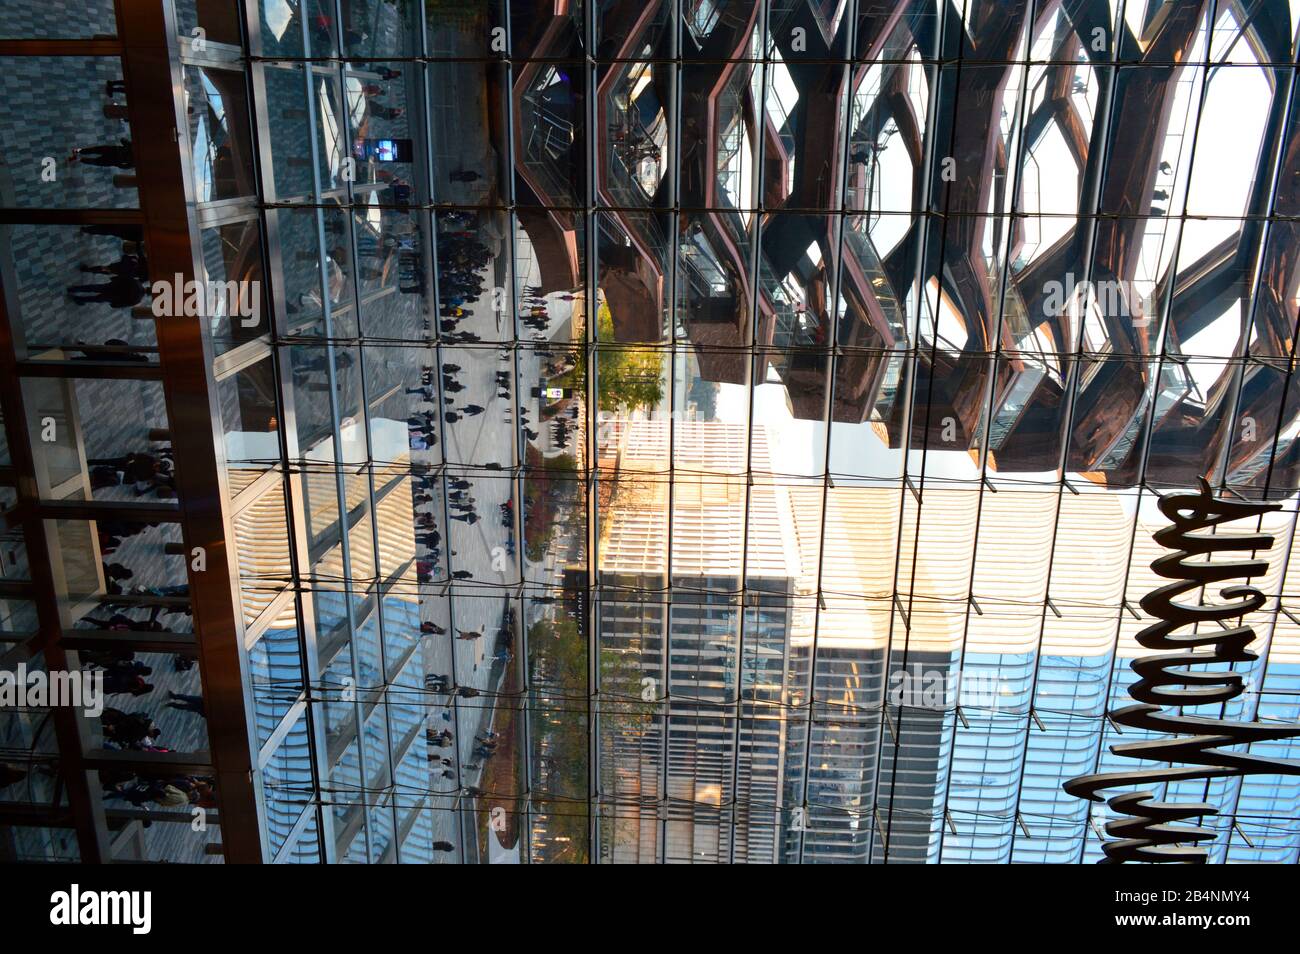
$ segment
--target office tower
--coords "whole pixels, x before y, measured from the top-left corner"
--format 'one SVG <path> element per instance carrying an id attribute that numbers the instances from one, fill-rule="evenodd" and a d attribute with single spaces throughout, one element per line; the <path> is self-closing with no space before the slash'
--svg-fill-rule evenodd
<path id="1" fill-rule="evenodd" d="M 1254 529 L 1270 534 L 1251 660 L 1232 664 L 1249 685 L 1222 717 L 1294 724 L 1300 667 L 1300 570 L 1293 559 L 1300 460 L 1296 434 L 1297 3 L 1290 0 L 614 0 L 88 0 L 77 8 L 0 0 L 0 823 L 0 860 L 110 863 L 1082 863 L 1100 859 L 1106 811 L 1063 792 L 1068 779 L 1122 766 L 1108 712 L 1126 703 L 1164 517 L 1156 502 L 1205 478 L 1220 497 L 1279 503 Z M 1294 863 L 1300 856 L 1300 782 L 1287 775 L 1168 784 L 1161 795 L 1213 803 L 1211 861 Z M 1266 742 L 1252 752 L 1296 758 L 1293 742 Z"/>

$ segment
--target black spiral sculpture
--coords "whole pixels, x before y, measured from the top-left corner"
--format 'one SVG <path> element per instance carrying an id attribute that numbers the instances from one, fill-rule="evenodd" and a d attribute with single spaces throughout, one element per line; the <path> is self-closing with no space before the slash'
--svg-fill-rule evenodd
<path id="1" fill-rule="evenodd" d="M 1222 552 L 1268 550 L 1274 539 L 1269 533 L 1198 535 L 1201 530 L 1280 509 L 1277 504 L 1216 499 L 1203 479 L 1199 493 L 1174 493 L 1159 499 L 1159 509 L 1174 524 L 1154 534 L 1157 543 L 1175 552 L 1154 560 L 1151 568 L 1159 576 L 1177 581 L 1160 587 L 1140 599 L 1141 609 L 1158 620 L 1135 636 L 1141 647 L 1162 652 L 1133 659 L 1131 666 L 1140 678 L 1128 690 L 1135 703 L 1108 714 L 1115 725 L 1161 733 L 1164 737 L 1112 745 L 1112 754 L 1165 763 L 1169 766 L 1081 776 L 1066 782 L 1063 790 L 1076 797 L 1102 802 L 1099 791 L 1119 787 L 1195 779 L 1209 779 L 1254 774 L 1300 775 L 1300 763 L 1223 750 L 1228 746 L 1300 736 L 1300 725 L 1270 725 L 1177 714 L 1178 708 L 1225 703 L 1247 690 L 1240 672 L 1192 672 L 1187 667 L 1219 662 L 1246 663 L 1259 658 L 1247 649 L 1255 635 L 1252 626 L 1216 627 L 1214 631 L 1176 634 L 1177 629 L 1199 623 L 1221 624 L 1262 608 L 1268 598 L 1254 586 L 1242 584 L 1221 587 L 1220 596 L 1229 602 L 1216 605 L 1178 602 L 1179 598 L 1232 579 L 1262 576 L 1268 561 L 1188 562 Z M 1218 814 L 1218 808 L 1207 803 L 1157 801 L 1152 790 L 1120 794 L 1107 800 L 1110 807 L 1126 817 L 1106 823 L 1103 863 L 1143 862 L 1205 864 L 1208 851 L 1197 843 L 1215 838 L 1213 829 L 1174 824 L 1183 820 Z M 1213 652 L 1192 653 L 1195 648 L 1209 646 Z"/>

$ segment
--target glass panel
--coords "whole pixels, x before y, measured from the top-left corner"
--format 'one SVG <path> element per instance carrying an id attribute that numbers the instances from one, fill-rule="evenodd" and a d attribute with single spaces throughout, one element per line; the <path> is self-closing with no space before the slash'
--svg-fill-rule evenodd
<path id="1" fill-rule="evenodd" d="M 269 356 L 224 378 L 217 383 L 229 486 L 232 498 L 248 486 L 265 470 L 275 466 L 280 460 L 280 426 L 273 359 Z"/>
<path id="2" fill-rule="evenodd" d="M 256 184 L 253 174 L 253 145 L 243 71 L 187 66 L 185 70 L 185 103 L 188 116 L 196 202 L 203 203 L 256 194 Z"/>

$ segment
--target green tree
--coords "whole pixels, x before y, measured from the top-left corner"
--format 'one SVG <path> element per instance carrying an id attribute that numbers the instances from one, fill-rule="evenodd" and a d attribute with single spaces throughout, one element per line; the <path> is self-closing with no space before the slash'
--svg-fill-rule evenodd
<path id="1" fill-rule="evenodd" d="M 599 389 L 598 405 L 600 410 L 612 412 L 622 410 L 629 411 L 641 408 L 648 410 L 655 408 L 665 396 L 661 354 L 653 349 L 630 347 L 610 349 L 601 347 L 597 353 L 597 385 Z M 606 303 L 601 303 L 597 316 L 597 340 L 602 343 L 614 341 L 613 318 Z"/>

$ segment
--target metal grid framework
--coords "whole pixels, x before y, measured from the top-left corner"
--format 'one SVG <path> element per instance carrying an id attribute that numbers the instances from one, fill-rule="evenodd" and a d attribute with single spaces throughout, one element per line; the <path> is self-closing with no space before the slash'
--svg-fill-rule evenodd
<path id="1" fill-rule="evenodd" d="M 1256 626 L 1262 656 L 1225 718 L 1300 719 L 1300 620 L 1290 554 L 1297 513 L 1295 225 L 1300 137 L 1293 110 L 1298 3 L 1240 1 L 655 0 L 634 4 L 307 2 L 297 9 L 247 2 L 240 37 L 224 43 L 182 10 L 173 33 L 189 99 L 230 121 L 187 144 L 197 230 L 252 228 L 246 257 L 224 255 L 227 276 L 264 275 L 271 323 L 246 332 L 216 320 L 204 335 L 234 568 L 265 859 L 368 862 L 1095 862 L 1102 818 L 1060 790 L 1065 779 L 1114 766 L 1105 711 L 1124 696 L 1160 521 L 1154 497 L 1205 476 L 1223 493 L 1282 501 Z M 1257 776 L 1165 792 L 1220 805 L 1213 861 L 1300 860 L 1300 783 Z"/>
<path id="2" fill-rule="evenodd" d="M 385 57 L 427 78 L 428 194 L 417 154 L 409 185 L 432 204 L 433 268 L 448 266 L 447 231 L 487 235 L 500 324 L 477 326 L 482 300 L 464 303 L 478 342 L 430 339 L 432 382 L 505 344 L 511 379 L 531 378 L 535 351 L 556 351 L 554 332 L 535 344 L 523 324 L 538 300 L 569 315 L 575 360 L 580 441 L 555 540 L 537 567 L 523 526 L 518 564 L 484 577 L 471 540 L 446 530 L 454 555 L 430 572 L 446 589 L 416 580 L 452 631 L 486 592 L 518 601 L 515 670 L 480 685 L 462 658 L 432 668 L 481 695 L 452 701 L 456 726 L 488 709 L 512 737 L 510 781 L 485 790 L 462 754 L 455 807 L 467 843 L 466 808 L 522 810 L 518 855 L 535 860 L 1078 860 L 1095 858 L 1094 819 L 1059 794 L 1059 781 L 1106 758 L 1105 704 L 1122 692 L 1154 522 L 1150 496 L 1206 473 L 1234 493 L 1289 495 L 1286 404 L 1295 313 L 1260 261 L 1287 258 L 1285 195 L 1293 45 L 1277 11 L 1238 5 L 895 5 L 654 4 L 558 14 L 526 3 L 468 13 L 425 10 L 423 57 Z M 482 487 L 491 462 L 514 474 L 509 496 L 526 522 L 555 483 L 554 445 L 520 427 L 466 455 L 459 425 L 442 422 L 429 466 Z M 1253 803 L 1225 833 L 1217 857 L 1249 858 L 1260 843 L 1289 858 L 1294 810 L 1244 787 L 1222 786 L 1222 798 Z M 1267 104 L 1250 144 L 1196 163 L 1196 135 L 1231 87 L 1264 77 Z M 887 688 L 919 661 L 930 672 L 994 675 L 995 705 L 890 706 Z M 270 70 L 304 57 L 346 89 L 362 38 L 355 22 L 342 47 L 263 50 Z M 573 628 L 585 640 L 586 672 L 555 684 L 548 641 Z M 1286 663 L 1259 670 L 1268 717 L 1289 717 Z M 1242 168 L 1239 209 L 1215 203 L 1228 168 Z M 396 360 L 363 323 L 361 362 Z M 887 554 L 883 570 L 842 537 L 860 533 Z M 1081 561 L 1105 542 L 1108 571 L 1095 580 Z M 1183 239 L 1187 222 L 1218 222 L 1219 232 Z M 520 386 L 511 407 L 541 413 Z M 433 309 L 467 296 L 436 288 Z M 1279 551 L 1277 596 L 1283 595 L 1286 544 Z M 588 845 L 572 848 L 584 815 Z"/>

